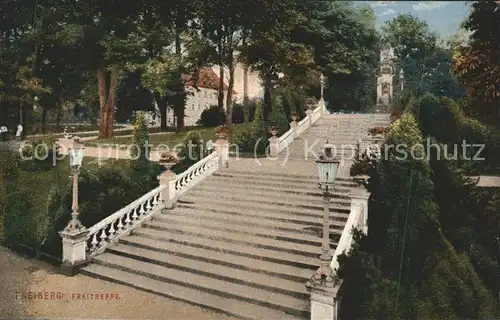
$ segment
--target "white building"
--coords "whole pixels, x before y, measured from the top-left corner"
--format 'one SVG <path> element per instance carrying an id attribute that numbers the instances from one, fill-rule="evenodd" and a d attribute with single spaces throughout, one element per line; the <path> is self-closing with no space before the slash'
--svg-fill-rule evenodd
<path id="1" fill-rule="evenodd" d="M 377 80 L 377 104 L 389 105 L 392 101 L 393 95 L 394 89 L 393 91 L 394 66 L 394 60 L 395 56 L 392 48 L 388 49 L 382 49 L 380 56 L 380 75 Z"/>
<path id="2" fill-rule="evenodd" d="M 202 68 L 197 83 L 197 89 L 195 89 L 192 77 L 185 74 L 183 78 L 186 83 L 186 90 L 191 93 L 186 99 L 185 114 L 185 126 L 194 126 L 199 119 L 203 111 L 213 105 L 218 105 L 219 71 L 219 66 L 209 68 Z M 234 76 L 233 103 L 243 103 L 244 97 L 244 69 L 241 64 L 237 64 L 235 68 Z M 247 86 L 248 98 L 251 100 L 260 97 L 263 91 L 262 82 L 258 74 L 254 72 L 248 71 L 248 78 Z M 224 74 L 224 109 L 226 109 L 226 101 L 229 78 L 229 70 L 225 67 Z M 167 126 L 173 126 L 176 124 L 172 109 L 170 107 L 167 111 Z M 152 125 L 159 125 L 159 119 L 151 120 Z"/>

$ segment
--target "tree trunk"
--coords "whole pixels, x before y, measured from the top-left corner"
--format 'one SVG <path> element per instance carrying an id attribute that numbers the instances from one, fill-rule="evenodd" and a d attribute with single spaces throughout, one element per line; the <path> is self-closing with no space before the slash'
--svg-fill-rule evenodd
<path id="1" fill-rule="evenodd" d="M 47 115 L 47 111 L 46 107 L 42 106 L 41 107 L 41 131 L 44 135 L 46 132 L 46 127 Z"/>
<path id="2" fill-rule="evenodd" d="M 263 118 L 265 122 L 269 121 L 269 114 L 271 113 L 272 107 L 271 94 L 272 78 L 271 73 L 267 72 L 266 72 L 264 76 L 265 77 L 264 82 L 264 93 L 263 114 Z"/>
<path id="3" fill-rule="evenodd" d="M 179 132 L 184 128 L 185 124 L 184 120 L 185 116 L 185 112 L 184 107 L 180 108 L 176 108 L 175 113 L 175 114 L 177 121 L 177 131 Z"/>
<path id="4" fill-rule="evenodd" d="M 56 102 L 56 128 L 58 129 L 60 128 L 61 116 L 62 100 L 61 96 L 59 96 Z"/>
<path id="5" fill-rule="evenodd" d="M 232 92 L 233 94 L 234 82 L 234 77 L 235 65 L 233 59 L 233 52 L 234 54 L 232 47 L 230 48 L 229 47 L 228 58 L 229 77 L 228 90 L 226 100 L 226 124 L 229 126 L 233 125 L 232 124 L 232 116 L 233 112 L 232 108 L 233 104 L 232 98 L 233 100 Z M 232 46 L 232 35 L 230 35 L 229 40 L 229 44 Z"/>
<path id="6" fill-rule="evenodd" d="M 160 113 L 160 130 L 162 131 L 166 131 L 167 129 L 167 108 L 168 106 L 166 102 L 166 99 L 162 98 L 160 95 L 155 93 L 154 96 L 155 101 L 157 105 L 158 109 Z"/>
<path id="7" fill-rule="evenodd" d="M 104 67 L 100 66 L 97 71 L 98 89 L 100 107 L 99 118 L 99 139 L 104 139 L 108 138 L 107 125 L 108 122 L 107 117 L 108 114 L 106 108 L 106 102 L 107 98 L 106 91 L 106 77 Z"/>
<path id="8" fill-rule="evenodd" d="M 183 28 L 183 22 L 184 16 L 179 14 L 178 14 L 176 22 L 175 41 L 175 50 L 177 55 L 182 58 L 181 44 L 181 40 L 180 36 Z M 185 124 L 185 100 L 179 101 L 175 100 L 179 105 L 173 107 L 175 111 L 177 122 L 177 128 L 179 131 L 183 129 Z M 180 87 L 178 94 L 182 94 Z M 166 107 L 165 109 L 165 115 L 166 113 Z M 180 76 L 182 77 L 182 73 Z M 184 88 L 181 89 L 184 90 Z"/>
<path id="9" fill-rule="evenodd" d="M 221 63 L 219 65 L 219 79 L 218 98 L 218 105 L 219 109 L 224 110 L 224 66 L 221 61 Z"/>
<path id="10" fill-rule="evenodd" d="M 250 120 L 249 100 L 248 93 L 248 78 L 249 68 L 247 64 L 244 65 L 243 84 L 243 109 L 244 123 L 248 123 Z M 242 46 L 245 47 L 247 38 L 247 30 L 245 29 L 244 28 L 242 42 Z"/>
<path id="11" fill-rule="evenodd" d="M 218 99 L 218 106 L 220 110 L 224 110 L 224 63 L 223 58 L 224 52 L 224 47 L 222 33 L 222 27 L 220 26 L 218 30 L 218 42 L 217 47 L 218 45 L 219 65 L 219 78 Z"/>
<path id="12" fill-rule="evenodd" d="M 244 65 L 244 71 L 243 84 L 244 88 L 243 107 L 244 119 L 244 123 L 248 123 L 249 121 L 249 114 L 250 112 L 249 107 L 248 86 L 248 74 L 249 70 L 248 66 Z"/>
<path id="13" fill-rule="evenodd" d="M 117 92 L 119 81 L 119 72 L 115 71 L 111 73 L 110 80 L 110 84 L 108 96 L 106 109 L 107 115 L 107 124 L 106 122 L 108 136 L 106 138 L 114 138 L 114 122 L 115 104 Z"/>
<path id="14" fill-rule="evenodd" d="M 103 66 L 100 66 L 97 71 L 98 85 L 100 108 L 99 135 L 99 139 L 113 138 L 114 117 L 114 105 L 116 98 L 117 90 L 119 79 L 119 74 L 115 71 L 111 72 L 109 84 L 109 90 L 107 87 L 107 79 L 106 72 Z"/>

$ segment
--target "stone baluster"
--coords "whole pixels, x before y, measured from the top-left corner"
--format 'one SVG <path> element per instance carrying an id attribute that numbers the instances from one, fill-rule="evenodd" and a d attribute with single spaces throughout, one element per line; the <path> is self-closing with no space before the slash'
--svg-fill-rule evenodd
<path id="1" fill-rule="evenodd" d="M 214 145 L 215 152 L 216 152 L 220 155 L 219 159 L 219 163 L 221 167 L 228 167 L 229 157 L 229 143 L 227 139 L 228 138 L 225 138 L 219 137 L 216 141 Z"/>
<path id="2" fill-rule="evenodd" d="M 164 188 L 161 195 L 161 198 L 163 202 L 163 206 L 166 208 L 172 208 L 174 203 L 175 199 L 172 199 L 170 195 L 174 192 L 170 188 L 175 188 L 175 184 L 171 182 L 176 180 L 177 177 L 175 173 L 170 170 L 168 170 L 164 172 L 159 176 L 158 175 L 159 182 L 161 186 L 165 186 L 165 190 Z"/>
<path id="3" fill-rule="evenodd" d="M 309 128 L 311 128 L 313 124 L 312 113 L 314 112 L 310 109 L 309 109 L 307 110 L 306 111 L 306 115 L 308 118 L 309 124 Z"/>
<path id="4" fill-rule="evenodd" d="M 291 121 L 290 126 L 293 131 L 293 135 L 295 139 L 299 137 L 297 127 L 298 125 L 296 120 L 292 120 L 292 123 Z"/>

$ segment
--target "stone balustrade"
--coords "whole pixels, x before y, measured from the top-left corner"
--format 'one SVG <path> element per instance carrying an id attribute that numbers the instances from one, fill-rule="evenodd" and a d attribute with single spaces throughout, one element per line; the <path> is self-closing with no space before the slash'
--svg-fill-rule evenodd
<path id="1" fill-rule="evenodd" d="M 189 190 L 204 179 L 209 176 L 214 172 L 218 170 L 220 166 L 220 159 L 221 155 L 217 152 L 212 152 L 211 154 L 201 160 L 190 167 L 185 171 L 181 174 L 177 176 L 169 182 L 169 200 L 177 201 L 178 197 Z"/>
<path id="2" fill-rule="evenodd" d="M 321 117 L 325 112 L 325 106 L 323 101 L 323 104 L 318 103 L 317 107 L 313 110 L 310 109 L 306 110 L 306 117 L 297 123 L 293 121 L 290 125 L 290 129 L 280 137 L 272 137 L 269 139 L 270 145 L 270 157 L 276 157 L 284 150 L 290 146 L 293 141 L 299 137 L 308 129 L 314 125 Z"/>
<path id="3" fill-rule="evenodd" d="M 334 253 L 330 266 L 334 273 L 337 273 L 339 266 L 338 257 L 344 253 L 348 254 L 353 244 L 354 236 L 353 231 L 357 229 L 367 234 L 368 230 L 367 222 L 368 214 L 368 199 L 370 194 L 363 188 L 359 188 L 351 191 L 351 208 L 350 213 Z M 342 281 L 338 278 L 333 287 L 326 284 L 317 286 L 310 288 L 311 292 L 311 320 L 338 320 L 338 309 L 341 298 L 340 296 Z"/>
<path id="4" fill-rule="evenodd" d="M 278 154 L 280 153 L 288 147 L 295 139 L 295 134 L 293 129 L 292 128 L 289 130 L 284 134 L 280 137 L 278 139 Z"/>
<path id="5" fill-rule="evenodd" d="M 62 271 L 67 274 L 73 275 L 77 269 L 98 254 L 104 252 L 106 248 L 115 243 L 122 237 L 127 235 L 134 229 L 141 226 L 143 222 L 151 218 L 162 210 L 171 207 L 179 197 L 221 167 L 222 159 L 227 159 L 228 155 L 221 152 L 228 152 L 228 148 L 223 148 L 219 152 L 215 151 L 190 167 L 178 176 L 169 170 L 158 176 L 161 185 L 114 213 L 89 228 L 84 227 L 79 230 L 68 231 L 64 230 L 59 233 L 62 238 L 63 248 L 63 260 Z"/>
<path id="6" fill-rule="evenodd" d="M 105 250 L 105 248 L 114 243 L 122 236 L 127 234 L 137 226 L 163 208 L 163 191 L 167 186 L 160 186 L 149 192 L 113 214 L 104 219 L 88 229 L 88 234 L 86 238 L 86 261 Z"/>

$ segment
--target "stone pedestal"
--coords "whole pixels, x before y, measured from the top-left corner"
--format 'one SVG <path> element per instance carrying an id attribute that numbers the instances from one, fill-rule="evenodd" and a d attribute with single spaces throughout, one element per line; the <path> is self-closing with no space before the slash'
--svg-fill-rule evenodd
<path id="1" fill-rule="evenodd" d="M 326 104 L 323 98 L 322 96 L 318 103 L 318 107 L 320 108 L 321 115 L 325 115 L 326 113 Z"/>
<path id="2" fill-rule="evenodd" d="M 269 138 L 270 156 L 274 158 L 275 158 L 279 156 L 279 138 L 274 136 L 274 137 Z"/>
<path id="3" fill-rule="evenodd" d="M 333 287 L 319 286 L 308 287 L 311 294 L 311 320 L 338 320 L 339 296 L 340 282 Z"/>
<path id="4" fill-rule="evenodd" d="M 164 172 L 158 177 L 159 182 L 161 186 L 166 186 L 162 194 L 163 203 L 165 208 L 172 208 L 175 201 L 175 200 L 172 194 L 173 194 L 173 188 L 175 187 L 172 182 L 176 180 L 176 174 L 170 170 L 168 170 Z"/>
<path id="5" fill-rule="evenodd" d="M 220 164 L 219 162 L 220 167 L 223 167 L 227 168 L 228 167 L 229 157 L 229 143 L 227 139 L 217 139 L 215 142 L 214 146 L 215 152 L 217 152 L 220 156 Z"/>
<path id="6" fill-rule="evenodd" d="M 309 110 L 306 110 L 306 116 L 308 117 L 309 123 L 309 128 L 312 127 L 313 124 L 312 119 L 312 115 L 313 111 L 311 109 L 307 109 Z"/>
<path id="7" fill-rule="evenodd" d="M 363 209 L 363 217 L 362 219 L 364 225 L 360 226 L 364 234 L 366 235 L 368 231 L 368 200 L 371 194 L 365 190 L 364 186 L 359 186 L 350 192 L 351 202 L 351 212 L 354 210 L 358 210 L 359 208 Z"/>
<path id="8" fill-rule="evenodd" d="M 297 125 L 298 127 L 297 121 L 292 121 L 290 124 L 290 126 L 293 131 L 294 138 L 298 138 L 297 129 Z"/>
<path id="9" fill-rule="evenodd" d="M 77 273 L 79 268 L 86 263 L 86 245 L 88 230 L 86 229 L 82 231 L 76 231 L 72 232 L 64 231 L 59 232 L 62 239 L 62 244 L 63 248 L 62 257 L 63 263 L 61 266 L 61 270 L 64 274 L 72 276 Z"/>

